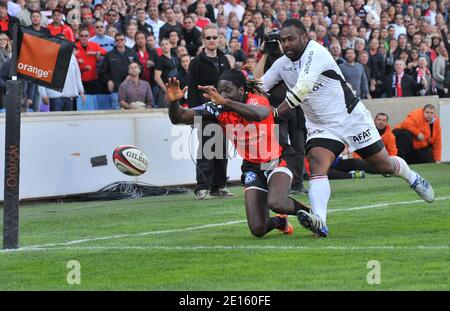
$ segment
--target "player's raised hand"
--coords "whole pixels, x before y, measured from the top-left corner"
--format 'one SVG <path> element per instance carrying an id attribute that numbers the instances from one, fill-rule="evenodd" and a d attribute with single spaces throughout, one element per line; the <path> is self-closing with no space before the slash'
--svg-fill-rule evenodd
<path id="1" fill-rule="evenodd" d="M 219 94 L 215 87 L 211 86 L 198 86 L 198 88 L 204 92 L 203 96 L 207 98 L 213 102 L 214 103 L 220 105 L 226 105 L 226 99 Z"/>
<path id="2" fill-rule="evenodd" d="M 169 102 L 174 102 L 179 100 L 182 99 L 188 87 L 187 86 L 183 89 L 180 89 L 180 82 L 175 78 L 169 78 L 168 83 L 166 83 L 166 95 Z"/>

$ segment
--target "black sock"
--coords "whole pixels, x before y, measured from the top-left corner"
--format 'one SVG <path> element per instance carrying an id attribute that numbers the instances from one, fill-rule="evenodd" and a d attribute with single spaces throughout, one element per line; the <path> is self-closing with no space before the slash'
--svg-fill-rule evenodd
<path id="1" fill-rule="evenodd" d="M 309 212 L 310 212 L 310 207 L 307 206 L 303 204 L 292 198 L 288 198 L 291 199 L 293 201 L 294 205 L 295 215 L 297 215 L 298 211 L 303 210 Z"/>
<path id="2" fill-rule="evenodd" d="M 267 232 L 268 232 L 276 228 L 279 229 L 283 229 L 285 228 L 287 224 L 287 220 L 286 218 L 276 217 L 270 217 Z"/>

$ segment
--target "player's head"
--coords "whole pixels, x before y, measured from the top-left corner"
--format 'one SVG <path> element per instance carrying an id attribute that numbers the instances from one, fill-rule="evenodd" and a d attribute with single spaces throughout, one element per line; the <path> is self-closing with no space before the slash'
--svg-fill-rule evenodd
<path id="1" fill-rule="evenodd" d="M 288 19 L 283 23 L 282 28 L 280 32 L 280 40 L 284 53 L 290 60 L 294 61 L 298 60 L 301 56 L 308 42 L 307 30 L 306 29 L 302 22 L 296 19 Z"/>
<path id="2" fill-rule="evenodd" d="M 219 94 L 225 98 L 229 99 L 234 101 L 243 102 L 248 91 L 252 93 L 259 92 L 255 81 L 248 81 L 242 71 L 236 69 L 232 69 L 226 71 L 221 74 L 219 78 L 218 89 Z"/>
<path id="3" fill-rule="evenodd" d="M 378 130 L 382 130 L 386 128 L 388 121 L 388 116 L 386 113 L 380 112 L 375 117 L 374 122 Z"/>

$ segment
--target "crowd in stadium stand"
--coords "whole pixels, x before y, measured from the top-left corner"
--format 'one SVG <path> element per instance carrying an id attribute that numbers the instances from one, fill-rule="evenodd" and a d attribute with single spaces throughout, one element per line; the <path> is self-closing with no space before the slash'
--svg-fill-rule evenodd
<path id="1" fill-rule="evenodd" d="M 76 43 L 74 53 L 79 68 L 82 87 L 76 82 L 72 83 L 78 97 L 78 104 L 73 92 L 47 92 L 41 88 L 29 86 L 26 98 L 27 108 L 36 111 L 82 109 L 93 97 L 107 109 L 153 108 L 164 107 L 164 90 L 168 77 L 177 76 L 185 86 L 189 83 L 190 66 L 199 66 L 198 60 L 189 64 L 191 59 L 202 52 L 207 41 L 202 30 L 212 23 L 217 25 L 219 35 L 211 37 L 218 45 L 217 61 L 210 61 L 206 56 L 200 66 L 215 66 L 226 62 L 225 67 L 240 68 L 251 78 L 257 61 L 261 58 L 263 41 L 275 29 L 279 29 L 287 18 L 301 19 L 308 31 L 308 36 L 328 48 L 340 66 L 345 77 L 360 98 L 372 98 L 438 95 L 442 97 L 450 97 L 449 42 L 449 0 L 295 0 L 127 0 L 1 0 L 0 5 L 0 66 L 10 66 L 12 29 L 14 23 L 54 36 L 58 35 Z M 146 95 L 140 101 L 144 105 L 131 105 L 124 100 L 119 89 L 131 88 L 129 66 L 133 62 L 139 63 L 139 79 L 133 80 Z M 56 97 L 70 98 L 74 105 L 50 104 Z M 4 97 L 4 79 L 0 77 L 0 86 Z M 151 92 L 149 97 L 147 90 L 149 84 Z"/>

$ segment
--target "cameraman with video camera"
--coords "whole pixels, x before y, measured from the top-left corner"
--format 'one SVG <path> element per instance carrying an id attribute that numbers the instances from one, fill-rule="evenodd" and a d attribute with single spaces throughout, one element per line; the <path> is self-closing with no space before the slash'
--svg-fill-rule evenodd
<path id="1" fill-rule="evenodd" d="M 291 194 L 307 193 L 308 192 L 303 183 L 306 131 L 304 113 L 298 105 L 297 107 L 281 117 L 277 117 L 275 121 L 279 124 L 279 139 L 284 148 L 289 145 L 288 138 L 289 137 L 292 152 L 295 154 L 295 169 Z M 258 63 L 254 71 L 254 77 L 257 79 L 261 78 L 264 74 L 283 53 L 279 38 L 280 35 L 279 30 L 275 29 L 268 33 L 264 36 L 264 40 L 261 49 L 262 57 Z M 282 80 L 269 91 L 270 94 L 268 98 L 271 105 L 276 108 L 282 103 L 286 96 L 287 86 Z"/>

